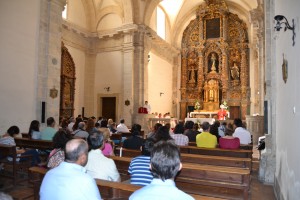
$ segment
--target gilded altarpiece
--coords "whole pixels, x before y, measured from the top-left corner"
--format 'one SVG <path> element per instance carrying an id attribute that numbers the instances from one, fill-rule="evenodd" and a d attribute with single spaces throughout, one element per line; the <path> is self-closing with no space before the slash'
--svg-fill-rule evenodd
<path id="1" fill-rule="evenodd" d="M 247 113 L 247 109 L 250 104 L 249 71 L 249 54 L 247 26 L 237 15 L 230 13 L 227 6 L 224 1 L 212 0 L 207 0 L 205 4 L 199 6 L 196 19 L 192 20 L 184 31 L 182 40 L 181 63 L 181 86 L 180 90 L 181 94 L 180 116 L 182 120 L 187 116 L 188 108 L 193 107 L 196 101 L 200 102 L 201 110 L 206 111 L 214 111 L 218 110 L 221 103 L 226 101 L 228 106 L 239 107 L 239 116 L 244 119 Z"/>
<path id="2" fill-rule="evenodd" d="M 60 117 L 69 117 L 74 115 L 74 105 L 75 85 L 75 64 L 68 50 L 64 45 L 62 42 L 62 46 L 61 51 L 62 51 L 61 58 L 61 85 L 60 106 Z"/>

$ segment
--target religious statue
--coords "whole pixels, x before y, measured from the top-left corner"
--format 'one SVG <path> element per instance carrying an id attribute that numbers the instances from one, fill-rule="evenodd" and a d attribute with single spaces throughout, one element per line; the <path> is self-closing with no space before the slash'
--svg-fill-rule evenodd
<path id="1" fill-rule="evenodd" d="M 196 55 L 194 51 L 193 50 L 190 54 L 188 61 L 188 67 L 190 68 L 189 77 L 189 81 L 187 82 L 191 83 L 195 83 L 196 81 L 196 76 L 195 71 L 197 59 Z"/>
<path id="2" fill-rule="evenodd" d="M 196 79 L 195 81 L 195 71 L 192 67 L 189 78 L 189 83 L 195 83 Z"/>
<path id="3" fill-rule="evenodd" d="M 210 72 L 215 73 L 217 70 L 218 64 L 218 60 L 216 54 L 217 53 L 213 53 L 211 54 L 210 63 L 211 66 L 210 67 Z"/>
<path id="4" fill-rule="evenodd" d="M 235 62 L 234 63 L 234 64 L 232 68 L 231 69 L 231 76 L 233 80 L 238 80 L 239 78 L 239 69 Z"/>

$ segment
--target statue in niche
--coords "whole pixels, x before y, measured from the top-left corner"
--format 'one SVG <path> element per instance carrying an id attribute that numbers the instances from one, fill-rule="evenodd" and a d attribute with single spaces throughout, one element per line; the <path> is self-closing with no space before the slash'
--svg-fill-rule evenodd
<path id="1" fill-rule="evenodd" d="M 197 71 L 196 69 L 195 71 L 197 58 L 195 53 L 194 51 L 192 52 L 191 53 L 188 60 L 188 67 L 190 68 L 189 73 L 188 82 L 191 83 L 195 83 L 196 81 L 196 75 Z"/>
<path id="2" fill-rule="evenodd" d="M 236 64 L 236 62 L 234 62 L 233 67 L 232 65 L 230 72 L 231 70 L 231 76 L 233 80 L 238 80 L 239 78 L 239 68 Z"/>
<path id="3" fill-rule="evenodd" d="M 214 51 L 213 53 L 211 53 L 210 59 L 208 65 L 209 63 L 209 71 L 210 73 L 214 73 L 218 72 L 218 64 L 219 64 L 217 55 Z"/>

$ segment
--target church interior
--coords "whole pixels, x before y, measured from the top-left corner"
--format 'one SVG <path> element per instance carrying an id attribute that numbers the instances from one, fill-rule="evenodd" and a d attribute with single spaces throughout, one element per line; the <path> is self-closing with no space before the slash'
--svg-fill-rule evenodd
<path id="1" fill-rule="evenodd" d="M 296 132 L 300 118 L 300 88 L 298 82 L 300 55 L 300 1 L 287 0 L 126 0 L 0 0 L 0 67 L 0 111 L 0 135 L 13 125 L 17 125 L 25 133 L 31 121 L 37 119 L 46 127 L 45 119 L 53 116 L 57 122 L 61 116 L 108 116 L 117 122 L 123 118 L 129 126 L 134 123 L 146 124 L 149 117 L 138 112 L 146 100 L 151 106 L 151 113 L 170 113 L 171 117 L 180 120 L 190 117 L 191 112 L 198 112 L 198 118 L 208 113 L 213 114 L 220 110 L 220 105 L 225 103 L 231 119 L 240 118 L 246 121 L 259 116 L 264 127 L 251 127 L 251 130 L 262 129 L 265 136 L 266 147 L 261 153 L 257 178 L 261 183 L 272 186 L 276 199 L 281 200 L 298 199 L 300 195 L 300 159 L 298 154 L 300 135 Z M 200 106 L 195 109 L 196 102 Z"/>

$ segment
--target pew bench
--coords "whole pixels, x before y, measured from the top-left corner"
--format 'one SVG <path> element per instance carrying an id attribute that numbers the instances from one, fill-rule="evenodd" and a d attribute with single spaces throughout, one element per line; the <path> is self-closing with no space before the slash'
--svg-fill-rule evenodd
<path id="1" fill-rule="evenodd" d="M 213 165 L 223 166 L 236 167 L 252 169 L 252 165 L 251 158 L 228 157 L 224 156 L 215 156 L 205 155 L 191 154 L 181 153 L 181 161 L 185 163 L 191 163 Z M 141 155 L 141 151 L 122 148 L 122 154 L 121 152 L 121 148 L 119 154 L 123 157 L 130 157 L 132 158 Z"/>
<path id="2" fill-rule="evenodd" d="M 21 155 L 17 154 L 16 147 L 17 146 L 11 145 L 0 144 L 0 163 L 4 164 L 4 169 L 0 169 L 0 176 L 8 178 L 11 178 L 13 181 L 13 185 L 17 185 L 17 182 L 27 180 L 28 176 L 28 169 L 31 165 L 32 155 Z M 20 176 L 20 173 L 27 173 L 24 175 L 27 175 L 25 179 Z M 26 160 L 24 161 L 19 161 L 17 160 L 21 158 L 26 158 Z M 7 160 L 7 156 L 10 156 L 12 159 L 12 161 Z"/>
<path id="3" fill-rule="evenodd" d="M 113 182 L 104 180 L 96 179 L 96 183 L 101 194 L 101 196 L 104 200 L 129 199 L 129 196 L 135 191 L 141 188 L 141 186 L 134 185 L 126 183 L 120 182 Z M 34 199 L 37 200 L 39 199 L 39 192 L 42 180 L 47 171 L 47 169 L 38 167 L 31 167 L 29 170 L 30 173 L 32 178 L 32 182 L 34 185 Z M 223 200 L 225 199 L 204 196 L 192 194 L 193 197 L 197 200 Z"/>
<path id="4" fill-rule="evenodd" d="M 52 141 L 44 140 L 38 140 L 26 138 L 15 138 L 15 140 L 16 146 L 25 148 L 29 148 L 43 150 L 52 150 L 53 148 L 53 143 Z"/>
<path id="5" fill-rule="evenodd" d="M 196 154 L 202 155 L 221 156 L 231 157 L 248 158 L 252 158 L 253 151 L 252 150 L 238 149 L 230 149 L 212 148 L 205 148 L 193 146 L 180 146 L 180 151 L 181 153 Z"/>
<path id="6" fill-rule="evenodd" d="M 249 144 L 247 145 L 241 144 L 240 147 L 240 149 L 252 150 L 253 148 L 253 144 Z M 196 142 L 190 142 L 189 141 L 188 146 L 197 146 Z"/>
<path id="7" fill-rule="evenodd" d="M 186 192 L 186 193 L 200 195 L 211 196 L 219 198 L 236 199 L 248 199 L 248 195 L 250 187 L 250 170 L 246 168 L 245 169 L 241 168 L 221 166 L 205 165 L 201 164 L 187 163 L 183 163 L 183 168 L 178 174 L 175 180 L 177 187 Z M 130 164 L 132 158 L 126 157 L 110 157 L 114 160 L 121 177 L 126 177 L 130 178 L 127 171 Z"/>

